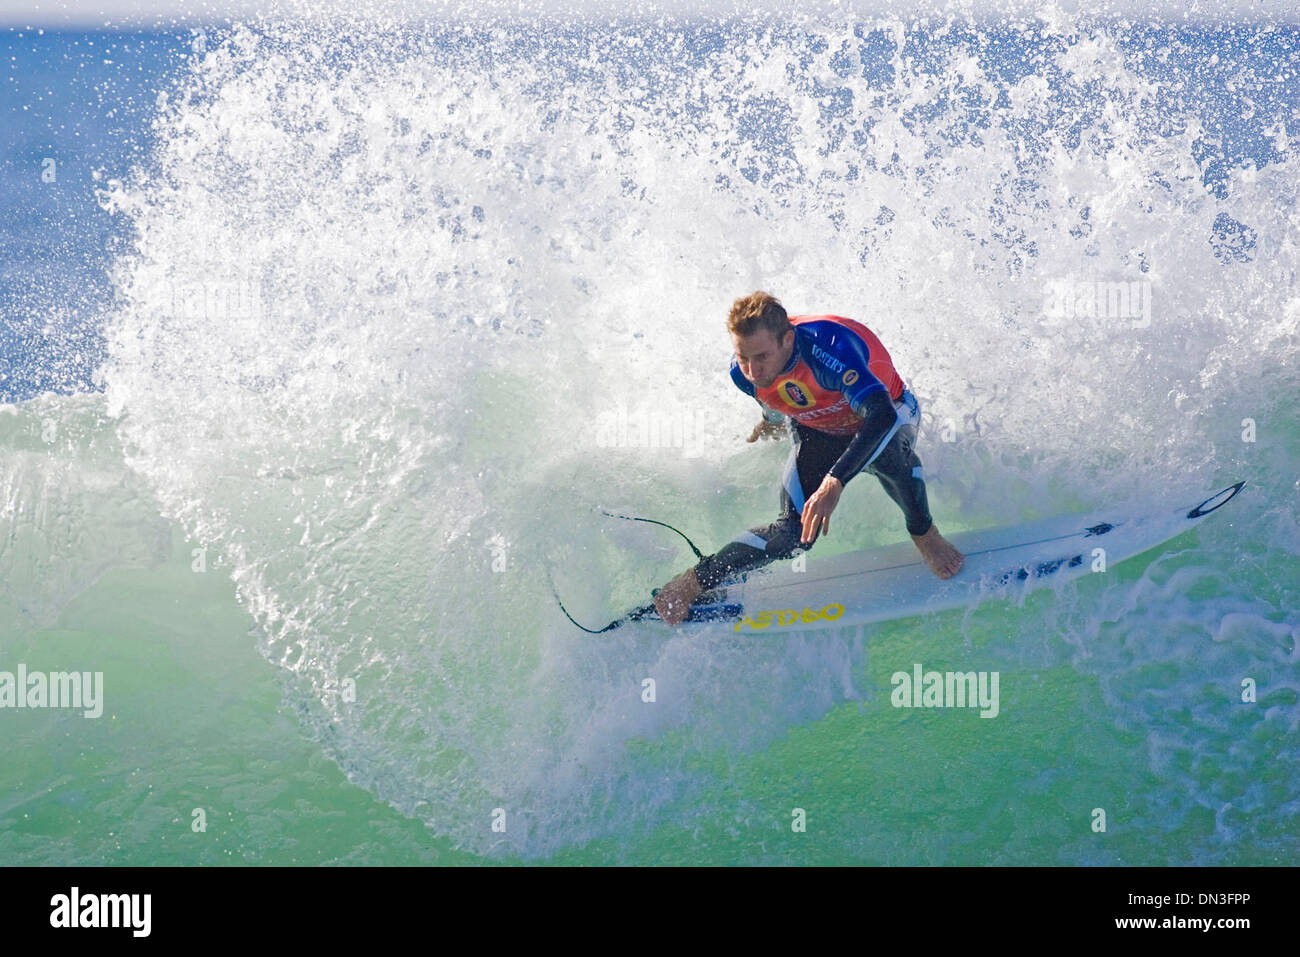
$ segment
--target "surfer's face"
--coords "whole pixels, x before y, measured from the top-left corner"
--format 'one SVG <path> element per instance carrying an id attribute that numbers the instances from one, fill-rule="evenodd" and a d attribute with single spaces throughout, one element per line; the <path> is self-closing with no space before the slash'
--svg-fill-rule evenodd
<path id="1" fill-rule="evenodd" d="M 735 354 L 742 374 L 759 388 L 769 388 L 789 361 L 793 345 L 793 330 L 789 330 L 779 339 L 770 331 L 763 329 L 749 336 L 741 337 L 735 333 L 731 334 Z"/>

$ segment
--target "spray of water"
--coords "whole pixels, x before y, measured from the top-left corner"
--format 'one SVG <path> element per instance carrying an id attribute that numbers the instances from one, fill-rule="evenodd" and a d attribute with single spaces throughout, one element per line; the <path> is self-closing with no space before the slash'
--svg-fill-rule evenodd
<path id="1" fill-rule="evenodd" d="M 1191 499 L 1247 467 L 1264 484 L 1295 469 L 1294 455 L 1250 463 L 1238 437 L 1242 418 L 1292 422 L 1300 299 L 1295 291 L 1297 166 L 1283 116 L 1256 119 L 1273 161 L 1226 166 L 1211 180 L 1200 160 L 1209 122 L 1159 71 L 1187 42 L 1169 30 L 1088 24 L 1056 12 L 1013 24 L 856 18 L 784 28 L 765 20 L 490 23 L 344 31 L 327 23 L 238 26 L 195 58 L 191 79 L 161 104 L 152 166 L 104 191 L 105 203 L 135 224 L 134 250 L 120 261 L 103 383 L 130 463 L 189 534 L 222 554 L 307 727 L 353 779 L 469 849 L 533 855 L 662 822 L 664 806 L 684 807 L 712 775 L 706 763 L 646 756 L 636 742 L 679 733 L 682 754 L 750 748 L 863 692 L 854 683 L 862 636 L 818 634 L 760 646 L 720 632 L 672 636 L 635 626 L 598 642 L 579 635 L 553 610 L 545 575 L 554 572 L 593 621 L 633 601 L 686 562 L 667 533 L 616 526 L 595 510 L 613 505 L 677 522 L 710 547 L 774 514 L 780 452 L 743 443 L 756 411 L 726 379 L 725 311 L 733 298 L 764 287 L 797 312 L 851 315 L 875 330 L 927 410 L 924 457 L 936 515 L 945 529 L 1008 522 L 1156 490 Z M 835 548 L 902 537 L 879 489 L 866 489 L 857 513 L 846 507 Z M 607 430 L 617 411 L 684 424 L 684 448 L 646 449 Z M 506 809 L 507 831 L 490 830 L 493 809 Z M 646 677 L 657 681 L 656 704 L 641 700 Z"/>

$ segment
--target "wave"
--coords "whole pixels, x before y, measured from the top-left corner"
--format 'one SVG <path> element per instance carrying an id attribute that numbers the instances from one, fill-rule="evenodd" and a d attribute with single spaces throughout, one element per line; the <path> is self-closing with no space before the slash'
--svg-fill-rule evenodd
<path id="1" fill-rule="evenodd" d="M 722 634 L 666 637 L 647 625 L 598 643 L 577 635 L 550 606 L 549 571 L 588 609 L 618 609 L 684 566 L 684 555 L 649 531 L 610 528 L 595 511 L 611 505 L 684 523 L 700 541 L 720 543 L 773 508 L 781 451 L 744 445 L 754 411 L 726 379 L 725 311 L 734 297 L 766 287 L 796 312 L 838 312 L 870 325 L 930 415 L 920 441 L 936 516 L 945 529 L 1006 523 L 1157 490 L 1175 499 L 1246 477 L 1276 491 L 1297 463 L 1275 436 L 1294 435 L 1296 156 L 1286 132 L 1295 115 L 1266 74 L 1295 67 L 1265 27 L 1228 46 L 1238 83 L 1255 79 L 1254 159 L 1205 160 L 1206 131 L 1228 122 L 1241 93 L 1196 91 L 1197 77 L 1161 72 L 1202 41 L 1172 30 L 1079 23 L 1060 13 L 1017 26 L 882 19 L 798 28 L 723 22 L 656 27 L 538 24 L 534 30 L 439 26 L 362 33 L 298 24 L 237 26 L 195 61 L 193 77 L 160 111 L 152 171 L 106 186 L 103 203 L 133 224 L 136 242 L 115 266 L 119 303 L 106 328 L 109 357 L 98 375 L 124 460 L 167 518 L 223 557 L 306 726 L 353 780 L 472 851 L 534 856 L 709 813 L 699 802 L 721 772 L 704 757 L 747 752 L 874 690 L 862 682 L 863 633 L 822 633 L 763 646 Z M 876 488 L 846 496 L 837 547 L 901 538 L 901 522 Z M 675 423 L 691 439 L 652 447 L 608 426 L 619 417 Z M 1031 647 L 1049 623 L 1008 619 Z M 1107 632 L 1110 619 L 1088 610 L 1077 627 Z M 1246 417 L 1273 439 L 1242 442 Z M 1206 628 L 1216 603 L 1188 610 Z M 658 685 L 654 705 L 641 700 L 646 677 Z"/>

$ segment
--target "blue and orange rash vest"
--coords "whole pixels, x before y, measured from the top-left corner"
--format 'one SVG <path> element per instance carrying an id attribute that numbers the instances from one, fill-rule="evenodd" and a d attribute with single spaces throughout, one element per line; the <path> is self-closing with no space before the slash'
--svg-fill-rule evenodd
<path id="1" fill-rule="evenodd" d="M 790 362 L 769 388 L 758 388 L 740 372 L 738 360 L 733 356 L 729 373 L 737 387 L 771 411 L 786 415 L 805 427 L 836 435 L 855 436 L 851 444 L 829 472 L 843 483 L 874 459 L 894 433 L 898 420 L 893 404 L 902 394 L 905 387 L 882 343 L 868 328 L 854 320 L 837 316 L 790 316 L 795 338 Z"/>

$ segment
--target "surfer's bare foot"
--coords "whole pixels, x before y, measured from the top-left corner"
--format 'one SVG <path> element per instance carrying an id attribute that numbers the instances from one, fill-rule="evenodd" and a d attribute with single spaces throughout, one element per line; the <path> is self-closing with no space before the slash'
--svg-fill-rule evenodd
<path id="1" fill-rule="evenodd" d="M 654 597 L 654 605 L 661 619 L 669 625 L 677 625 L 687 616 L 691 604 L 703 591 L 692 567 L 663 586 Z"/>
<path id="2" fill-rule="evenodd" d="M 929 530 L 922 536 L 912 535 L 913 539 L 931 570 L 942 579 L 951 578 L 962 566 L 964 559 L 961 553 L 939 533 L 936 526 L 932 524 Z"/>

